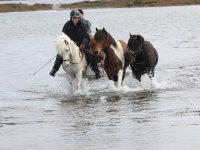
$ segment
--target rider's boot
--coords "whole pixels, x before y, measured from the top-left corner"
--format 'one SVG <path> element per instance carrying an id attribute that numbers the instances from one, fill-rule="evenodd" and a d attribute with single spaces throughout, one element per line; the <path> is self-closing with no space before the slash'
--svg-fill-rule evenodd
<path id="1" fill-rule="evenodd" d="M 91 66 L 92 70 L 96 73 L 95 74 L 96 79 L 99 79 L 101 77 L 99 68 L 98 67 L 98 63 L 97 65 L 99 57 L 97 54 L 93 54 L 92 57 Z"/>
<path id="2" fill-rule="evenodd" d="M 100 57 L 96 54 L 93 54 L 90 50 L 84 49 L 83 52 L 84 52 L 86 56 L 87 62 L 90 62 L 90 65 L 93 72 L 94 70 L 96 79 L 99 79 L 101 77 L 100 72 L 98 68 L 98 63 L 97 65 L 99 58 Z"/>
<path id="3" fill-rule="evenodd" d="M 63 61 L 62 57 L 61 56 L 57 54 L 56 59 L 54 63 L 54 65 L 50 73 L 48 74 L 50 75 L 54 77 L 55 77 L 56 72 L 58 71 Z"/>

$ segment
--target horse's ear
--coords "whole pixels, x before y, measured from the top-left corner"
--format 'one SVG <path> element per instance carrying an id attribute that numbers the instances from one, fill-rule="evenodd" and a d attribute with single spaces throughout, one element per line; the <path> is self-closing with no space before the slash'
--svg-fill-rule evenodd
<path id="1" fill-rule="evenodd" d="M 104 33 L 106 31 L 104 27 L 103 28 Z"/>
<path id="2" fill-rule="evenodd" d="M 97 33 L 98 32 L 98 28 L 96 28 Z"/>
<path id="3" fill-rule="evenodd" d="M 132 36 L 131 33 L 129 33 L 130 37 Z"/>
<path id="4" fill-rule="evenodd" d="M 137 35 L 137 39 L 140 43 L 142 46 L 144 43 L 144 39 L 141 35 Z"/>

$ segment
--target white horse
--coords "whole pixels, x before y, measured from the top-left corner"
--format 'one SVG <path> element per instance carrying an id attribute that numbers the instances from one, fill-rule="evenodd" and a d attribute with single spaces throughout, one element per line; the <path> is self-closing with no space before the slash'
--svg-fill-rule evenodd
<path id="1" fill-rule="evenodd" d="M 86 74 L 87 64 L 87 62 L 84 54 L 80 50 L 79 48 L 66 34 L 62 33 L 55 42 L 55 46 L 57 50 L 59 55 L 62 56 L 63 60 L 63 65 L 62 63 L 63 68 L 67 75 L 67 77 L 69 81 L 76 90 L 80 89 L 82 81 L 82 78 L 83 74 Z"/>

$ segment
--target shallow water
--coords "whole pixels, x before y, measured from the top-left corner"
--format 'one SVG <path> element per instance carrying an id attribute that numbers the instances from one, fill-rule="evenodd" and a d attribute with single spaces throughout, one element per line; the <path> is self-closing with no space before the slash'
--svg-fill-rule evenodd
<path id="1" fill-rule="evenodd" d="M 129 37 L 129 33 L 143 35 L 145 39 L 151 41 L 158 51 L 159 57 L 159 61 L 153 81 L 150 81 L 146 75 L 142 77 L 142 83 L 139 83 L 131 77 L 129 69 L 125 81 L 125 86 L 119 89 L 115 88 L 112 82 L 108 82 L 108 78 L 104 77 L 99 80 L 94 80 L 90 79 L 86 82 L 84 90 L 77 91 L 73 94 L 69 84 L 61 68 L 56 78 L 51 78 L 48 74 L 53 64 L 53 61 L 42 70 L 34 76 L 32 74 L 40 67 L 56 54 L 53 41 L 61 31 L 63 25 L 68 18 L 70 11 L 46 11 L 15 13 L 6 13 L 0 14 L 0 47 L 1 51 L 0 68 L 0 81 L 1 85 L 0 92 L 0 149 L 11 150 L 32 149 L 36 150 L 45 149 L 60 150 L 105 149 L 114 150 L 118 149 L 135 150 L 142 150 L 146 149 L 151 150 L 165 150 L 174 149 L 178 150 L 199 149 L 200 115 L 200 87 L 200 81 L 199 77 L 200 71 L 199 61 L 200 53 L 200 37 L 199 26 L 200 6 L 187 6 L 183 7 L 143 8 L 119 9 L 90 9 L 86 10 L 86 18 L 92 22 L 92 31 L 95 32 L 95 27 L 101 28 L 104 27 L 117 39 L 123 39 L 127 41 Z"/>

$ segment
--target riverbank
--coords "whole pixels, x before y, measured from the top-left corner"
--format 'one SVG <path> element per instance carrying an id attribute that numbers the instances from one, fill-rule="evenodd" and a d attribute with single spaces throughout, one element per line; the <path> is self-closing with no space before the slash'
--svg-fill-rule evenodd
<path id="1" fill-rule="evenodd" d="M 122 0 L 124 1 L 118 0 L 112 0 L 108 1 L 106 0 L 102 0 L 100 1 L 87 1 L 79 2 L 68 4 L 37 4 L 30 5 L 21 3 L 13 4 L 0 4 L 0 12 L 14 12 L 27 11 L 46 10 L 64 9 L 83 8 L 117 8 L 136 7 L 146 7 L 165 6 L 170 6 L 189 5 L 198 5 L 200 4 L 200 0 L 167 0 L 169 1 L 161 0 Z"/>

